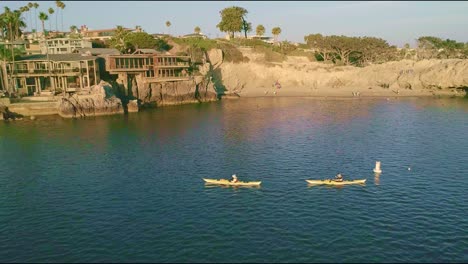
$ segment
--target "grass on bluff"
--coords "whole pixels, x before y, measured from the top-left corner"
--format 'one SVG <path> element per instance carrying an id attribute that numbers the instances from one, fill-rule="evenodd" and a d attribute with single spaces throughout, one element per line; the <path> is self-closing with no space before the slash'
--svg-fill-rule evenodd
<path id="1" fill-rule="evenodd" d="M 208 51 L 214 48 L 217 48 L 217 41 L 212 39 L 194 38 L 172 38 L 173 41 L 178 44 L 182 46 L 194 47 L 202 49 L 204 51 Z"/>
<path id="2" fill-rule="evenodd" d="M 317 61 L 314 53 L 305 51 L 301 48 L 294 45 L 286 41 L 280 42 L 276 45 L 269 44 L 260 40 L 240 38 L 235 38 L 230 40 L 218 39 L 188 38 L 171 38 L 175 43 L 186 48 L 187 52 L 183 52 L 184 54 L 190 52 L 196 63 L 201 63 L 204 53 L 215 48 L 223 50 L 224 61 L 236 63 L 249 62 L 248 58 L 243 56 L 242 52 L 237 48 L 244 47 L 251 47 L 255 52 L 265 54 L 265 62 L 274 62 L 279 63 L 285 61 L 288 56 L 301 56 L 306 57 L 311 61 Z"/>

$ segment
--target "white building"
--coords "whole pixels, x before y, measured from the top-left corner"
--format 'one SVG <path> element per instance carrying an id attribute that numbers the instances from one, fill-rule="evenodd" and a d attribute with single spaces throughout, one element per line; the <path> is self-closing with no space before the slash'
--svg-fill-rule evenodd
<path id="1" fill-rule="evenodd" d="M 256 35 L 254 36 L 250 36 L 247 38 L 252 39 L 260 40 L 266 43 L 273 44 L 275 43 L 274 38 L 266 36 L 260 36 Z"/>
<path id="2" fill-rule="evenodd" d="M 47 49 L 49 54 L 67 54 L 72 53 L 75 49 L 86 48 L 92 48 L 92 43 L 89 41 L 81 39 L 61 38 L 54 39 L 41 40 L 40 43 L 41 54 L 47 54 Z"/>

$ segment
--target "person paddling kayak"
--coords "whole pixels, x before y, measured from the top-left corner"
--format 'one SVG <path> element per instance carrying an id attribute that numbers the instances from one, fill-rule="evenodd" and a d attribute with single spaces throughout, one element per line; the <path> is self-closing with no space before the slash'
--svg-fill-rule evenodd
<path id="1" fill-rule="evenodd" d="M 232 180 L 230 182 L 234 183 L 238 182 L 237 176 L 234 174 L 232 176 Z"/>
<path id="2" fill-rule="evenodd" d="M 335 176 L 335 180 L 334 181 L 338 182 L 342 182 L 343 181 L 343 177 L 341 173 L 339 173 Z"/>

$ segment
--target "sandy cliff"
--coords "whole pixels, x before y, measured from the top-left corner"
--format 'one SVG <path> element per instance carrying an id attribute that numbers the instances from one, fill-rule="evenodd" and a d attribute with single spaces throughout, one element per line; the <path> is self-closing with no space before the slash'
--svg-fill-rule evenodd
<path id="1" fill-rule="evenodd" d="M 365 96 L 414 96 L 442 94 L 447 95 L 465 95 L 465 89 L 468 85 L 468 60 L 451 59 L 447 60 L 431 60 L 415 61 L 405 60 L 401 61 L 369 66 L 361 68 L 350 66 L 336 66 L 319 62 L 310 62 L 304 57 L 290 57 L 284 63 L 265 63 L 260 55 L 243 50 L 245 56 L 250 57 L 250 62 L 237 64 L 223 62 L 220 67 L 219 76 L 225 88 L 230 92 L 235 92 L 242 96 L 350 96 L 354 95 Z M 274 84 L 277 80 L 282 87 L 278 89 Z"/>

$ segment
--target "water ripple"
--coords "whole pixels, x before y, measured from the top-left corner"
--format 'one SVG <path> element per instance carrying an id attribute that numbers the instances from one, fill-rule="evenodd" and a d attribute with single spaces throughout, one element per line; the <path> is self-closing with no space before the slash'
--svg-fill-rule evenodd
<path id="1" fill-rule="evenodd" d="M 182 263 L 271 262 L 468 262 L 468 219 L 465 187 L 468 183 L 465 133 L 468 127 L 466 102 L 457 102 L 455 108 L 446 109 L 437 101 L 405 99 L 388 101 L 377 99 L 355 100 L 296 98 L 254 98 L 199 105 L 164 108 L 123 117 L 103 117 L 84 120 L 64 120 L 53 117 L 38 118 L 38 122 L 0 124 L 0 262 L 178 262 Z M 229 178 L 234 172 L 244 180 L 262 180 L 260 188 L 236 188 L 205 185 L 201 178 Z M 367 178 L 366 185 L 346 186 L 308 186 L 305 180 L 329 178 L 339 172 L 351 179 Z M 372 170 L 375 160 L 382 160 L 383 175 L 375 176 Z"/>

